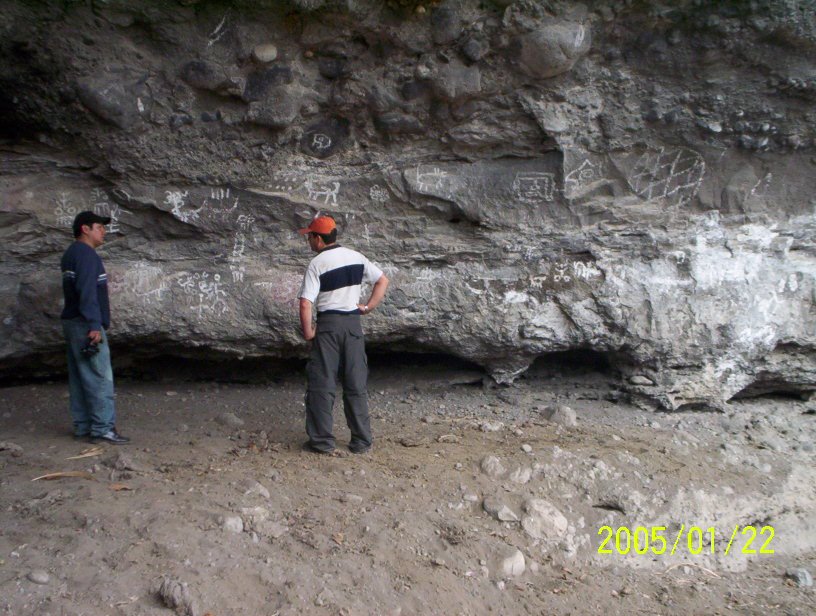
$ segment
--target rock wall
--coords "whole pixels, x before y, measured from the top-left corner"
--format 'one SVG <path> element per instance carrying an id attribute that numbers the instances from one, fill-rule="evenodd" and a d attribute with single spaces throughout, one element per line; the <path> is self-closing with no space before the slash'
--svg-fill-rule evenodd
<path id="1" fill-rule="evenodd" d="M 367 322 L 369 343 L 376 348 L 446 352 L 481 364 L 497 382 L 511 382 L 543 354 L 574 349 L 602 353 L 620 370 L 623 389 L 667 408 L 718 407 L 735 395 L 774 391 L 809 392 L 816 388 L 816 111 L 816 9 L 812 0 L 772 2 L 449 2 L 249 2 L 88 0 L 61 2 L 5 2 L 0 19 L 0 196 L 0 231 L 5 247 L 0 268 L 0 371 L 6 375 L 52 367 L 61 355 L 59 256 L 70 241 L 70 221 L 83 208 L 113 217 L 102 255 L 108 267 L 114 314 L 112 336 L 118 355 L 171 353 L 291 358 L 306 355 L 297 331 L 296 295 L 310 252 L 295 231 L 319 211 L 338 218 L 342 243 L 365 252 L 393 279 L 387 301 Z"/>

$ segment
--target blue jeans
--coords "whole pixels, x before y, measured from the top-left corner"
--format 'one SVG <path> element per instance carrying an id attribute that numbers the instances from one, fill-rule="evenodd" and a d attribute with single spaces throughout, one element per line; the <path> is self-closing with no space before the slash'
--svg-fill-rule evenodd
<path id="1" fill-rule="evenodd" d="M 88 342 L 89 324 L 83 319 L 67 319 L 62 321 L 64 334 L 67 344 L 67 354 L 69 377 L 70 411 L 76 435 L 101 436 L 113 429 L 115 424 L 114 386 L 109 347 L 106 334 L 103 328 L 98 353 L 91 357 L 84 357 L 80 351 Z"/>

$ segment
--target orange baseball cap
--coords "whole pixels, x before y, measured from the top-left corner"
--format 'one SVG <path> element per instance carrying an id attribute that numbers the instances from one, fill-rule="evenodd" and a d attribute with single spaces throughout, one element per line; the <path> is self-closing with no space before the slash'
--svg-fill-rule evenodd
<path id="1" fill-rule="evenodd" d="M 323 235 L 327 234 L 336 229 L 336 224 L 334 219 L 328 216 L 319 216 L 314 218 L 307 228 L 303 228 L 298 231 L 300 234 L 315 233 Z"/>

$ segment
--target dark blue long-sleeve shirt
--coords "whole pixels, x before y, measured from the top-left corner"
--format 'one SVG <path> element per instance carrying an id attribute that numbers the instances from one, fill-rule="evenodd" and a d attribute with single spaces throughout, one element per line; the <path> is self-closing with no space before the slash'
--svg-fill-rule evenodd
<path id="1" fill-rule="evenodd" d="M 61 319 L 83 318 L 89 323 L 89 331 L 107 329 L 110 325 L 110 310 L 107 280 L 107 276 L 101 259 L 94 249 L 82 242 L 76 240 L 64 253 L 61 260 L 62 280 L 65 305 L 61 315 Z"/>

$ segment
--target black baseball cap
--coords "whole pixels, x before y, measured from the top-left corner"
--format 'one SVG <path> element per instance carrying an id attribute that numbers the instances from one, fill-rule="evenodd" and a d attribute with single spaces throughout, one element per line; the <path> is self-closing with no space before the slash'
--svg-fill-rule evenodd
<path id="1" fill-rule="evenodd" d="M 101 216 L 92 211 L 84 211 L 77 214 L 73 222 L 73 233 L 75 238 L 80 236 L 82 232 L 81 229 L 83 225 L 91 226 L 95 223 L 106 225 L 111 222 L 111 217 Z"/>

